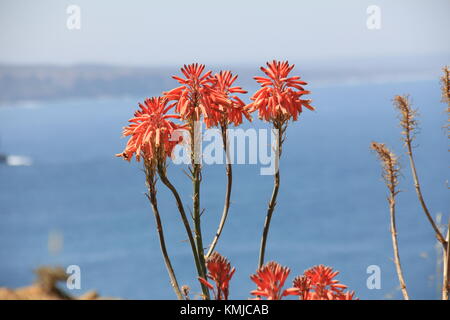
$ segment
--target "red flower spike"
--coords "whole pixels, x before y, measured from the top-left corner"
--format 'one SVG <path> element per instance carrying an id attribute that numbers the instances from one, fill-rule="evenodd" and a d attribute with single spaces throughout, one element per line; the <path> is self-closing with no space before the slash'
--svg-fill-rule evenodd
<path id="1" fill-rule="evenodd" d="M 294 279 L 293 281 L 293 285 L 294 287 L 299 289 L 299 293 L 300 299 L 305 300 L 309 300 L 309 295 L 311 288 L 311 281 L 309 277 L 302 275 L 304 276 L 299 276 Z"/>
<path id="2" fill-rule="evenodd" d="M 348 291 L 337 297 L 337 300 L 355 300 L 354 295 L 356 294 L 352 291 Z"/>
<path id="3" fill-rule="evenodd" d="M 199 121 L 203 116 L 208 125 L 210 118 L 214 116 L 211 109 L 210 86 L 211 81 L 214 81 L 211 76 L 211 71 L 202 74 L 205 68 L 204 65 L 195 63 L 195 64 L 186 65 L 180 70 L 186 78 L 182 78 L 177 76 L 172 77 L 182 85 L 163 94 L 169 100 L 174 102 L 176 112 L 180 114 L 181 118 L 188 121 Z"/>
<path id="4" fill-rule="evenodd" d="M 303 276 L 296 277 L 293 283 L 294 287 L 298 288 L 300 298 L 304 300 L 350 300 L 354 299 L 354 292 L 343 292 L 348 287 L 338 282 L 340 281 L 334 279 L 339 272 L 335 271 L 330 267 L 319 265 L 305 271 Z"/>
<path id="5" fill-rule="evenodd" d="M 186 126 L 179 125 L 168 119 L 179 119 L 179 115 L 168 115 L 167 113 L 173 106 L 173 104 L 169 105 L 167 98 L 157 97 L 144 100 L 144 104 L 139 103 L 140 110 L 136 111 L 133 118 L 129 120 L 130 124 L 123 129 L 123 136 L 131 136 L 124 151 L 115 156 L 122 157 L 126 160 L 130 161 L 134 154 L 139 162 L 142 155 L 149 160 L 154 159 L 158 159 L 162 160 L 171 156 L 173 149 L 180 141 L 172 141 L 171 137 L 174 130 L 185 128 Z"/>
<path id="6" fill-rule="evenodd" d="M 231 268 L 229 261 L 218 253 L 217 252 L 213 252 L 206 262 L 206 266 L 208 270 L 207 278 L 212 279 L 215 283 L 215 287 L 206 280 L 200 277 L 198 278 L 200 282 L 209 288 L 209 289 L 214 291 L 215 300 L 228 300 L 229 290 L 229 283 L 235 271 L 235 268 Z"/>
<path id="7" fill-rule="evenodd" d="M 200 277 L 198 277 L 198 280 L 207 287 L 211 290 L 215 289 L 214 288 L 212 284 L 211 284 L 206 280 Z"/>
<path id="8" fill-rule="evenodd" d="M 209 126 L 216 126 L 219 124 L 226 127 L 229 123 L 233 123 L 236 126 L 240 125 L 243 120 L 243 116 L 251 122 L 251 117 L 248 111 L 244 108 L 245 104 L 239 97 L 233 94 L 240 93 L 244 94 L 248 92 L 237 86 L 233 86 L 234 81 L 237 79 L 237 75 L 233 75 L 230 71 L 221 71 L 217 74 L 215 74 L 211 80 L 211 98 L 213 105 L 212 109 L 213 109 L 214 116 L 210 118 Z"/>
<path id="9" fill-rule="evenodd" d="M 282 299 L 282 297 L 290 295 L 299 295 L 299 288 L 290 288 L 282 291 L 282 289 L 287 278 L 290 272 L 290 269 L 272 261 L 268 263 L 259 269 L 255 274 L 250 277 L 253 282 L 257 285 L 257 289 L 251 292 L 251 294 L 256 296 L 265 297 L 269 300 L 278 300 Z"/>
<path id="10" fill-rule="evenodd" d="M 250 98 L 253 102 L 247 105 L 246 108 L 249 112 L 259 111 L 259 118 L 269 122 L 274 121 L 284 122 L 291 119 L 296 121 L 299 115 L 303 110 L 303 106 L 313 111 L 314 109 L 310 104 L 311 100 L 307 100 L 301 99 L 303 95 L 309 94 L 309 91 L 304 90 L 303 86 L 308 83 L 301 81 L 299 76 L 287 77 L 294 67 L 294 65 L 289 65 L 288 61 L 280 62 L 275 60 L 267 64 L 267 68 L 261 67 L 261 70 L 269 77 L 253 77 L 262 87 Z"/>

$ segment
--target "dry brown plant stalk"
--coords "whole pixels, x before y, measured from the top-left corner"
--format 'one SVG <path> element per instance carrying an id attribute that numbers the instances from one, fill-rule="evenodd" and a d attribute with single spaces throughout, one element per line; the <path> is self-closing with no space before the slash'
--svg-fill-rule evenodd
<path id="1" fill-rule="evenodd" d="M 450 284 L 450 222 L 447 226 L 447 233 L 446 237 L 447 245 L 443 252 L 443 275 L 442 296 L 442 300 L 449 300 Z M 442 91 L 442 102 L 447 103 L 447 110 L 446 108 L 448 118 L 446 127 L 447 131 L 447 136 L 450 138 L 449 130 L 450 126 L 450 70 L 448 66 L 443 67 L 443 76 L 441 77 Z"/>
<path id="2" fill-rule="evenodd" d="M 414 184 L 417 196 L 424 212 L 435 233 L 437 239 L 442 245 L 445 251 L 447 245 L 445 239 L 431 215 L 423 197 L 414 159 L 412 144 L 415 137 L 415 133 L 417 132 L 418 124 L 416 118 L 417 114 L 417 110 L 413 110 L 408 96 L 404 95 L 405 96 L 396 96 L 394 99 L 394 104 L 400 115 L 399 119 L 402 130 L 403 128 L 402 134 L 407 150 L 407 154 L 409 158 Z"/>
<path id="3" fill-rule="evenodd" d="M 441 86 L 442 92 L 442 100 L 443 102 L 448 104 L 449 108 L 448 106 L 447 112 L 450 112 L 450 68 L 447 66 L 446 66 L 442 69 L 443 71 L 443 77 L 442 75 L 441 80 L 442 88 Z"/>
<path id="4" fill-rule="evenodd" d="M 409 296 L 407 291 L 402 269 L 400 259 L 398 244 L 395 214 L 396 203 L 395 198 L 399 191 L 397 191 L 399 171 L 400 171 L 396 155 L 389 150 L 383 143 L 372 142 L 371 147 L 377 154 L 382 166 L 383 171 L 382 175 L 389 192 L 388 201 L 390 209 L 390 228 L 392 239 L 394 254 L 394 260 L 399 281 L 402 293 L 405 300 L 409 300 Z"/>
<path id="5" fill-rule="evenodd" d="M 446 234 L 447 245 L 446 250 L 443 251 L 443 276 L 442 295 L 442 299 L 445 300 L 449 300 L 450 284 L 450 231 L 450 221 L 447 227 L 447 236 Z"/>

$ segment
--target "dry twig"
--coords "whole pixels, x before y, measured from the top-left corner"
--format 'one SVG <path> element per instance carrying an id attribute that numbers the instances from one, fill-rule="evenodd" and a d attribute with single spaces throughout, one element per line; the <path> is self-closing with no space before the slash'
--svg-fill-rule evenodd
<path id="1" fill-rule="evenodd" d="M 384 144 L 372 142 L 371 147 L 377 154 L 382 166 L 383 170 L 382 176 L 389 191 L 388 201 L 390 209 L 390 216 L 391 232 L 394 254 L 394 260 L 396 267 L 397 274 L 399 279 L 401 289 L 405 300 L 409 300 L 409 296 L 407 291 L 402 269 L 400 259 L 398 245 L 396 224 L 395 215 L 395 207 L 396 205 L 395 198 L 399 191 L 397 190 L 399 171 L 400 171 L 397 158 Z"/>
<path id="2" fill-rule="evenodd" d="M 394 99 L 394 104 L 400 115 L 400 124 L 403 129 L 402 133 L 410 163 L 415 188 L 417 196 L 424 212 L 435 233 L 436 237 L 445 249 L 446 247 L 446 241 L 431 215 L 423 197 L 414 159 L 412 148 L 412 144 L 418 127 L 417 119 L 416 121 L 417 110 L 413 110 L 408 96 L 404 96 L 396 96 Z"/>

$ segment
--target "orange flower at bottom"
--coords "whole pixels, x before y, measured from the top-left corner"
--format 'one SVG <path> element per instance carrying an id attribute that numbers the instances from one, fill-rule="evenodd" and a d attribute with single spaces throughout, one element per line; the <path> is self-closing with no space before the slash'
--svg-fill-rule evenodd
<path id="1" fill-rule="evenodd" d="M 290 269 L 282 266 L 276 262 L 272 261 L 261 267 L 255 274 L 250 277 L 253 282 L 257 285 L 257 289 L 251 292 L 252 295 L 260 296 L 265 297 L 269 300 L 280 300 L 282 297 L 290 295 L 298 295 L 300 289 L 296 288 L 290 288 L 282 291 L 282 289 L 287 278 L 290 272 Z"/>
<path id="2" fill-rule="evenodd" d="M 293 282 L 294 287 L 298 289 L 300 298 L 304 300 L 353 300 L 354 296 L 354 292 L 344 292 L 347 286 L 334 279 L 339 272 L 334 270 L 330 267 L 319 265 L 311 268 L 305 271 L 304 275 L 296 277 Z"/>
<path id="3" fill-rule="evenodd" d="M 209 288 L 209 289 L 214 291 L 215 300 L 228 300 L 229 290 L 229 283 L 235 271 L 235 267 L 231 268 L 229 261 L 218 253 L 214 252 L 207 260 L 206 264 L 208 271 L 207 277 L 215 282 L 216 288 L 213 287 L 207 280 L 200 277 L 198 278 L 200 282 Z"/>

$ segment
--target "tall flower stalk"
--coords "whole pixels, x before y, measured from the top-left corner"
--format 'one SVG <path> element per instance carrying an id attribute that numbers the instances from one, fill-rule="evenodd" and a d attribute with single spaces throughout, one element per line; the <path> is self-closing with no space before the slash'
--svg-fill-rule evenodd
<path id="1" fill-rule="evenodd" d="M 166 166 L 162 164 L 159 164 L 157 170 L 162 183 L 170 190 L 176 202 L 177 206 L 179 212 L 188 237 L 194 259 L 195 264 L 198 274 L 202 273 L 201 272 L 201 267 L 195 242 L 190 224 L 187 216 L 180 196 L 177 190 L 171 182 L 168 177 L 166 171 Z"/>
<path id="2" fill-rule="evenodd" d="M 205 257 L 209 258 L 214 251 L 223 229 L 227 218 L 230 205 L 233 178 L 232 173 L 232 167 L 229 150 L 228 132 L 228 128 L 232 123 L 235 127 L 241 124 L 244 117 L 251 121 L 250 115 L 245 108 L 245 103 L 235 94 L 240 93 L 244 94 L 248 92 L 237 86 L 232 86 L 237 78 L 237 75 L 233 75 L 230 71 L 221 71 L 213 76 L 211 83 L 212 112 L 214 113 L 214 117 L 210 118 L 209 125 L 219 127 L 221 132 L 223 147 L 226 159 L 226 171 L 227 181 L 225 199 L 221 217 L 218 228 Z"/>
<path id="3" fill-rule="evenodd" d="M 286 62 L 274 61 L 267 63 L 267 68 L 261 66 L 261 70 L 265 73 L 268 78 L 262 77 L 253 77 L 262 87 L 250 98 L 253 102 L 245 107 L 250 112 L 258 111 L 258 117 L 263 120 L 271 123 L 277 139 L 275 149 L 277 160 L 281 156 L 282 148 L 287 127 L 290 120 L 296 121 L 303 110 L 303 106 L 313 111 L 314 109 L 310 104 L 311 100 L 303 100 L 302 96 L 311 93 L 302 87 L 308 83 L 300 80 L 299 76 L 288 77 L 294 66 Z M 274 177 L 274 184 L 271 199 L 270 199 L 264 224 L 261 241 L 258 265 L 260 269 L 264 263 L 266 243 L 272 217 L 276 204 L 280 183 L 280 175 L 277 162 Z"/>
<path id="4" fill-rule="evenodd" d="M 199 265 L 198 276 L 202 278 L 206 278 L 206 267 L 201 224 L 200 194 L 201 178 L 201 158 L 200 151 L 198 147 L 201 143 L 202 138 L 199 134 L 198 126 L 202 118 L 207 125 L 214 116 L 211 110 L 210 88 L 209 84 L 211 80 L 211 71 L 203 73 L 205 66 L 200 64 L 190 64 L 180 69 L 185 78 L 174 76 L 172 77 L 182 85 L 163 94 L 170 100 L 174 101 L 174 105 L 181 118 L 188 126 L 190 136 L 191 158 L 190 177 L 192 181 L 193 195 L 192 194 L 193 208 L 192 216 L 194 228 L 194 236 L 196 243 L 196 248 Z M 202 283 L 202 290 L 206 299 L 209 299 L 209 292 L 206 286 Z"/>
<path id="5" fill-rule="evenodd" d="M 435 233 L 437 240 L 441 243 L 444 248 L 446 248 L 446 241 L 430 213 L 423 196 L 416 168 L 413 152 L 412 143 L 414 139 L 418 124 L 416 119 L 417 111 L 412 109 L 408 96 L 396 96 L 394 99 L 394 104 L 400 115 L 400 124 L 403 129 L 402 133 L 410 163 L 416 193 L 422 208 L 427 218 Z"/>
<path id="6" fill-rule="evenodd" d="M 402 293 L 405 300 L 409 300 L 409 296 L 407 290 L 400 260 L 397 236 L 397 232 L 395 214 L 396 203 L 395 198 L 399 191 L 397 190 L 398 182 L 399 168 L 396 155 L 391 152 L 384 144 L 372 142 L 371 147 L 377 154 L 382 166 L 383 172 L 382 176 L 389 191 L 388 201 L 390 210 L 390 216 L 391 234 L 393 246 L 396 269 Z"/>
<path id="7" fill-rule="evenodd" d="M 146 195 L 150 202 L 155 219 L 161 250 L 171 283 L 171 284 L 179 300 L 183 300 L 183 296 L 180 290 L 172 264 L 167 251 L 161 218 L 157 204 L 156 173 L 158 166 L 165 166 L 166 158 L 170 156 L 174 148 L 179 142 L 172 138 L 172 132 L 183 127 L 170 120 L 180 118 L 175 115 L 168 115 L 167 112 L 173 107 L 168 104 L 167 99 L 158 97 L 145 100 L 144 104 L 139 104 L 140 109 L 134 113 L 134 117 L 129 120 L 130 124 L 123 129 L 123 135 L 131 137 L 130 138 L 123 152 L 116 155 L 130 162 L 134 154 L 138 162 L 142 157 L 144 164 L 144 171 L 146 175 L 146 184 L 149 192 Z"/>
<path id="8" fill-rule="evenodd" d="M 156 179 L 156 175 L 155 166 L 151 160 L 144 160 L 144 169 L 146 176 L 146 181 L 148 192 L 146 195 L 149 200 L 150 201 L 155 218 L 155 222 L 157 227 L 157 231 L 159 236 L 160 246 L 161 250 L 167 270 L 169 275 L 170 281 L 176 295 L 179 300 L 183 300 L 184 298 L 181 292 L 169 255 L 167 251 L 164 234 L 163 227 L 160 215 L 157 202 Z"/>
<path id="9" fill-rule="evenodd" d="M 450 265 L 449 230 L 449 226 L 447 226 L 447 232 L 445 238 L 431 214 L 423 196 L 414 158 L 412 143 L 414 140 L 418 125 L 416 117 L 417 115 L 417 110 L 412 109 L 410 100 L 408 96 L 404 95 L 405 96 L 396 96 L 394 99 L 394 104 L 399 113 L 400 123 L 403 130 L 402 134 L 408 156 L 417 196 L 420 204 L 434 232 L 437 239 L 442 246 L 443 254 L 443 274 L 442 295 L 442 299 L 448 300 L 449 296 L 449 271 Z M 450 111 L 450 71 L 446 66 L 444 69 L 444 75 L 441 79 L 442 85 L 442 101 L 448 103 L 447 113 Z"/>

